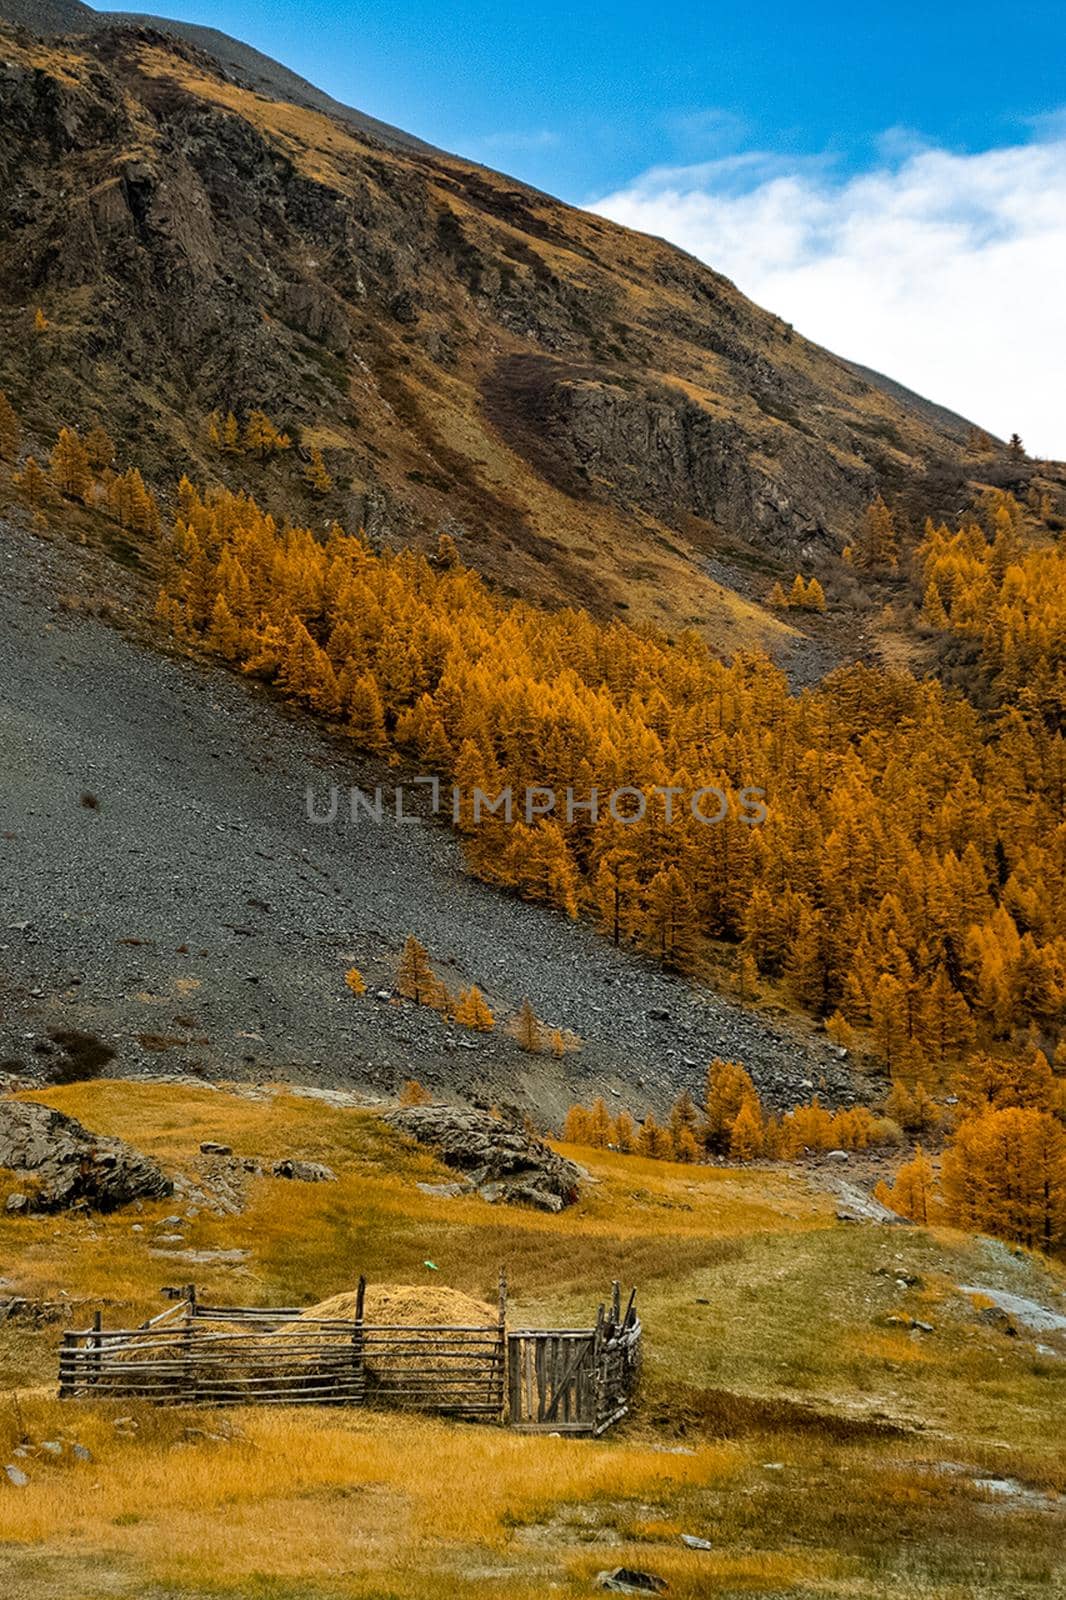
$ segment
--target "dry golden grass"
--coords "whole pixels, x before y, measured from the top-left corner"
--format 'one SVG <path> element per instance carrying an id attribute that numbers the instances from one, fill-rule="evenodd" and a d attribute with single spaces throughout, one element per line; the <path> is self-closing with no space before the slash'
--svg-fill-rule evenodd
<path id="1" fill-rule="evenodd" d="M 183 1269 L 148 1251 L 162 1217 L 188 1207 L 173 1199 L 106 1217 L 0 1218 L 0 1255 L 28 1295 L 106 1298 L 109 1324 L 158 1309 L 157 1285 L 195 1275 L 206 1297 L 255 1303 L 309 1303 L 351 1286 L 361 1270 L 374 1281 L 446 1285 L 492 1302 L 497 1264 L 507 1264 L 518 1316 L 587 1320 L 612 1276 L 638 1283 L 648 1341 L 644 1392 L 635 1419 L 606 1441 L 526 1437 L 490 1428 L 361 1411 L 244 1409 L 222 1412 L 57 1402 L 53 1382 L 58 1326 L 0 1325 L 2 1382 L 18 1395 L 0 1403 L 0 1462 L 21 1438 L 79 1440 L 94 1459 L 31 1457 L 26 1490 L 0 1483 L 0 1589 L 33 1600 L 261 1595 L 264 1600 L 451 1596 L 517 1600 L 551 1591 L 584 1595 L 599 1569 L 626 1563 L 662 1573 L 678 1597 L 722 1594 L 971 1597 L 1054 1595 L 1064 1576 L 1061 1534 L 1063 1369 L 982 1323 L 954 1286 L 990 1270 L 993 1248 L 955 1234 L 836 1226 L 830 1202 L 797 1173 L 698 1168 L 578 1151 L 597 1180 L 562 1218 L 422 1194 L 416 1183 L 442 1172 L 364 1111 L 339 1109 L 288 1093 L 253 1097 L 185 1086 L 101 1082 L 66 1086 L 42 1096 L 98 1130 L 124 1136 L 174 1169 L 196 1171 L 200 1139 L 216 1138 L 264 1161 L 289 1153 L 327 1161 L 339 1175 L 336 1185 L 253 1180 L 244 1213 L 220 1218 L 202 1210 L 183 1226 L 189 1247 L 247 1250 L 246 1261 Z M 976 1476 L 1014 1476 L 1050 1498 L 1006 1511 L 975 1484 Z M 932 1335 L 887 1324 L 893 1314 L 933 1322 Z M 685 1549 L 682 1532 L 712 1539 L 711 1552 Z M 117 1414 L 136 1416 L 132 1437 L 114 1429 Z M 1010 1272 L 1042 1274 L 1039 1262 L 1018 1260 Z"/>

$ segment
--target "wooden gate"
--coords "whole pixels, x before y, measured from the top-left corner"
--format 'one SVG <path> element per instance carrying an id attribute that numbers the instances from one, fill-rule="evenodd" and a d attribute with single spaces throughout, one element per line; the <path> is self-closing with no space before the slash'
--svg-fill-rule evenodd
<path id="1" fill-rule="evenodd" d="M 632 1292 L 625 1314 L 621 1315 L 619 1285 L 615 1283 L 609 1315 L 601 1304 L 594 1329 L 519 1330 L 508 1334 L 508 1412 L 511 1426 L 524 1431 L 599 1434 L 626 1415 L 639 1377 L 642 1333 Z"/>
<path id="2" fill-rule="evenodd" d="M 587 1432 L 594 1429 L 596 1413 L 596 1366 L 594 1330 L 517 1331 L 508 1335 L 509 1409 L 511 1426 L 529 1431 Z"/>

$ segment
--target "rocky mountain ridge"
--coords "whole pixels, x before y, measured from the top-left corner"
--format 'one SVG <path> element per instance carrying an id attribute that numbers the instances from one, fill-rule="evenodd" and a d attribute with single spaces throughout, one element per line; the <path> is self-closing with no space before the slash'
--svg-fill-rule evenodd
<path id="1" fill-rule="evenodd" d="M 406 149 L 433 150 L 424 141 L 337 100 L 269 56 L 221 31 L 194 23 L 137 12 L 96 10 L 76 0 L 4 0 L 0 16 L 35 33 L 46 35 L 85 34 L 113 27 L 140 26 L 163 32 L 190 43 L 209 56 L 236 82 L 266 97 L 282 99 L 345 120 L 383 144 Z"/>
<path id="2" fill-rule="evenodd" d="M 512 591 L 705 628 L 728 645 L 760 643 L 787 630 L 708 576 L 708 559 L 732 554 L 785 574 L 837 552 L 876 490 L 944 474 L 962 483 L 971 467 L 961 421 L 880 387 L 744 298 L 727 280 L 667 243 L 630 232 L 479 167 L 422 148 L 390 146 L 348 120 L 252 91 L 198 47 L 143 26 L 121 26 L 56 40 L 13 29 L 0 34 L 0 330 L 0 379 L 35 434 L 65 422 L 104 422 L 153 478 L 167 482 L 182 471 L 264 489 L 302 520 L 331 515 L 392 539 L 427 539 L 447 527 L 468 557 Z M 309 502 L 297 472 L 220 459 L 206 448 L 205 419 L 214 408 L 244 412 L 262 405 L 306 452 L 321 447 L 336 487 L 326 503 Z M 32 16 L 27 0 L 1 0 L 0 15 Z M 46 333 L 33 325 L 38 305 L 49 320 Z"/>

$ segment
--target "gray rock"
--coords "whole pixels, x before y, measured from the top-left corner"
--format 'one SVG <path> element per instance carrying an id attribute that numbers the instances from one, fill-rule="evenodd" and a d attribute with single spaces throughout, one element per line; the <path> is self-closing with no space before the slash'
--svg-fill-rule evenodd
<path id="1" fill-rule="evenodd" d="M 1018 1330 L 1011 1316 L 1000 1305 L 992 1305 L 981 1308 L 977 1313 L 977 1321 L 981 1323 L 992 1327 L 1009 1337 L 1018 1337 Z"/>
<path id="2" fill-rule="evenodd" d="M 274 1163 L 272 1170 L 274 1176 L 310 1183 L 337 1181 L 335 1173 L 325 1164 L 288 1158 Z"/>
<path id="3" fill-rule="evenodd" d="M 13 1486 L 21 1488 L 28 1486 L 29 1480 L 26 1474 L 18 1466 L 8 1463 L 4 1469 L 5 1473 L 9 1481 Z"/>
<path id="4" fill-rule="evenodd" d="M 202 1141 L 200 1145 L 200 1153 L 205 1154 L 223 1156 L 228 1156 L 232 1154 L 232 1149 L 229 1145 L 212 1141 Z"/>
<path id="5" fill-rule="evenodd" d="M 544 1188 L 535 1180 L 526 1181 L 519 1179 L 515 1180 L 483 1183 L 478 1186 L 478 1193 L 489 1203 L 500 1203 L 525 1204 L 537 1209 L 555 1213 L 562 1212 L 566 1203 L 562 1197 Z"/>
<path id="6" fill-rule="evenodd" d="M 666 1581 L 657 1575 L 638 1569 L 618 1568 L 598 1572 L 596 1579 L 597 1587 L 609 1591 L 630 1594 L 660 1594 L 666 1592 L 668 1585 Z"/>
<path id="7" fill-rule="evenodd" d="M 116 1138 L 93 1135 L 74 1119 L 38 1102 L 0 1101 L 0 1165 L 22 1176 L 32 1174 L 37 1184 L 24 1209 L 48 1212 L 83 1204 L 102 1211 L 111 1210 L 141 1196 L 160 1198 L 172 1193 L 172 1184 L 156 1163 Z"/>
<path id="8" fill-rule="evenodd" d="M 711 1541 L 701 1537 L 689 1534 L 681 1534 L 680 1537 L 682 1543 L 687 1547 L 691 1549 L 707 1551 L 713 1550 L 714 1546 Z"/>
<path id="9" fill-rule="evenodd" d="M 250 1251 L 239 1249 L 202 1250 L 194 1249 L 168 1249 L 150 1249 L 149 1255 L 156 1258 L 164 1259 L 172 1263 L 179 1261 L 195 1265 L 217 1265 L 236 1264 L 249 1259 Z"/>
<path id="10" fill-rule="evenodd" d="M 526 1131 L 521 1119 L 477 1110 L 434 1104 L 401 1108 L 385 1115 L 384 1121 L 433 1149 L 445 1164 L 464 1173 L 487 1201 L 524 1205 L 557 1213 L 579 1196 L 581 1177 L 579 1169 Z"/>
<path id="11" fill-rule="evenodd" d="M 1019 1325 L 1035 1332 L 1066 1334 L 1066 1315 L 1040 1302 L 997 1288 L 972 1284 L 958 1286 L 961 1293 L 972 1296 L 984 1295 Z M 983 1241 L 991 1246 L 993 1241 Z"/>
<path id="12" fill-rule="evenodd" d="M 844 1150 L 829 1150 L 826 1155 L 826 1160 L 832 1162 L 842 1164 L 846 1164 L 851 1160 L 848 1152 Z"/>
<path id="13" fill-rule="evenodd" d="M 13 1214 L 19 1214 L 27 1211 L 30 1207 L 30 1200 L 26 1194 L 19 1192 L 13 1192 L 8 1196 L 5 1206 L 6 1211 Z"/>

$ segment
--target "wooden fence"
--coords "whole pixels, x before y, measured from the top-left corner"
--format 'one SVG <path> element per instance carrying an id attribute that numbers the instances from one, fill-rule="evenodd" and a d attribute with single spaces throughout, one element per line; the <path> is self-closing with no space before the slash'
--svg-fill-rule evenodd
<path id="1" fill-rule="evenodd" d="M 252 1308 L 206 1305 L 189 1284 L 178 1301 L 137 1329 L 104 1329 L 99 1312 L 90 1328 L 64 1334 L 59 1359 L 60 1398 L 138 1399 L 171 1404 L 385 1405 L 485 1421 L 502 1421 L 527 1430 L 599 1433 L 626 1413 L 638 1371 L 641 1333 L 632 1295 L 623 1319 L 616 1284 L 609 1318 L 601 1305 L 595 1329 L 507 1331 L 506 1286 L 501 1275 L 497 1321 L 479 1326 L 422 1326 L 367 1324 L 364 1315 L 365 1280 L 360 1279 L 353 1318 L 316 1318 L 295 1307 Z"/>

